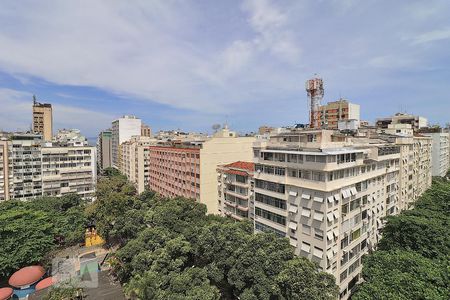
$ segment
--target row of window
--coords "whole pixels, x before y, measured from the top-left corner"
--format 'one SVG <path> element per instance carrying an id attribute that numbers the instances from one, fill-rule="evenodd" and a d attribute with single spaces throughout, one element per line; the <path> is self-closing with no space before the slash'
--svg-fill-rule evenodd
<path id="1" fill-rule="evenodd" d="M 276 183 L 268 181 L 260 180 L 261 179 L 256 179 L 255 181 L 255 185 L 258 189 L 259 188 L 283 194 L 285 193 L 285 186 L 284 184 Z"/>
<path id="2" fill-rule="evenodd" d="M 280 199 L 276 198 L 266 195 L 258 193 L 255 193 L 255 199 L 256 201 L 281 209 L 286 210 L 287 207 L 286 202 L 285 200 Z"/>
<path id="3" fill-rule="evenodd" d="M 255 210 L 255 214 L 263 218 L 282 225 L 286 225 L 286 217 L 280 215 L 263 209 L 258 207 L 256 207 Z"/>

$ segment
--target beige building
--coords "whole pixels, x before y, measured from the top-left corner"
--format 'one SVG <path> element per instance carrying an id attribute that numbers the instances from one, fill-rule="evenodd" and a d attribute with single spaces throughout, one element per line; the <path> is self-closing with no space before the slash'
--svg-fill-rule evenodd
<path id="1" fill-rule="evenodd" d="M 12 162 L 11 153 L 12 151 L 11 142 L 5 139 L 6 140 L 0 140 L 0 202 L 6 200 L 10 199 L 10 195 L 13 191 L 12 184 L 13 175 L 12 170 Z"/>
<path id="2" fill-rule="evenodd" d="M 141 129 L 141 136 L 147 137 L 151 137 L 152 136 L 152 132 L 150 127 L 148 125 L 142 124 Z"/>
<path id="3" fill-rule="evenodd" d="M 218 178 L 218 200 L 219 212 L 222 216 L 226 216 L 239 221 L 245 219 L 249 219 L 253 220 L 254 216 L 253 197 L 253 187 L 254 183 L 253 179 L 254 167 L 254 162 L 249 162 L 238 161 L 230 164 L 222 165 L 217 168 Z"/>
<path id="4" fill-rule="evenodd" d="M 120 165 L 119 169 L 121 173 L 127 176 L 128 180 L 134 184 L 139 194 L 145 191 L 148 187 L 150 175 L 149 146 L 155 142 L 150 137 L 144 136 L 134 136 L 128 141 L 123 142 L 120 146 Z"/>
<path id="5" fill-rule="evenodd" d="M 94 199 L 96 180 L 96 150 L 94 146 L 82 145 L 77 146 L 50 144 L 43 144 L 41 149 L 42 161 L 42 196 L 62 196 L 71 193 L 75 193 L 86 199 Z"/>
<path id="6" fill-rule="evenodd" d="M 52 141 L 53 129 L 52 108 L 51 104 L 37 102 L 35 96 L 33 96 L 33 116 L 32 129 L 34 133 L 42 134 L 44 141 Z"/>
<path id="7" fill-rule="evenodd" d="M 325 105 L 320 106 L 319 111 L 319 116 L 322 124 L 322 128 L 333 129 L 338 129 L 339 121 L 344 121 L 355 120 L 359 127 L 360 115 L 360 105 L 351 103 L 344 99 L 337 100 L 339 101 L 330 102 Z"/>
<path id="8" fill-rule="evenodd" d="M 120 163 L 119 158 L 120 160 L 120 145 L 124 142 L 130 140 L 134 136 L 140 136 L 142 128 L 142 120 L 134 116 L 130 115 L 126 115 L 117 119 L 112 122 L 111 147 L 112 159 L 112 163 L 113 167 L 119 169 Z"/>
<path id="9" fill-rule="evenodd" d="M 403 113 L 398 113 L 393 116 L 384 118 L 378 118 L 376 121 L 376 127 L 383 129 L 387 129 L 389 124 L 409 124 L 411 125 L 413 130 L 415 131 L 428 126 L 428 122 L 426 118 L 419 116 L 412 115 Z"/>
<path id="10" fill-rule="evenodd" d="M 255 143 L 254 204 L 254 222 L 256 231 L 270 231 L 284 237 L 288 237 L 297 254 L 304 256 L 317 263 L 321 269 L 334 275 L 340 290 L 340 299 L 348 299 L 355 286 L 361 280 L 362 256 L 371 249 L 375 249 L 381 236 L 382 218 L 388 215 L 397 214 L 405 208 L 431 185 L 431 156 L 430 139 L 422 137 L 404 137 L 392 135 L 381 135 L 374 137 L 348 136 L 329 130 L 293 130 L 273 137 L 266 143 Z"/>
<path id="11" fill-rule="evenodd" d="M 432 141 L 432 175 L 441 177 L 445 177 L 450 168 L 450 155 L 449 157 L 450 149 L 450 134 L 447 132 L 445 132 L 439 128 L 434 129 L 430 128 L 419 132 L 425 136 L 431 137 Z"/>

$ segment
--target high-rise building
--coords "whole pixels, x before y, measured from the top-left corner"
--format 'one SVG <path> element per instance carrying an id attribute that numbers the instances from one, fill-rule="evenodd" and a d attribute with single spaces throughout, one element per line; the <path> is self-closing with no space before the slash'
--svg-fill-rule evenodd
<path id="1" fill-rule="evenodd" d="M 225 127 L 215 133 L 213 137 L 204 141 L 181 143 L 171 143 L 167 145 L 156 146 L 150 147 L 150 189 L 168 197 L 181 196 L 195 199 L 206 205 L 208 209 L 208 213 L 219 214 L 217 198 L 217 166 L 230 163 L 237 161 L 251 161 L 253 154 L 252 148 L 255 137 L 238 137 L 236 133 Z"/>
<path id="2" fill-rule="evenodd" d="M 341 98 L 340 100 L 328 103 L 319 107 L 319 111 L 318 116 L 322 125 L 321 128 L 332 129 L 338 129 L 338 125 L 340 121 L 347 121 L 354 120 L 359 126 L 360 118 L 360 105 L 351 103 L 347 100 Z"/>
<path id="3" fill-rule="evenodd" d="M 254 183 L 253 179 L 254 167 L 254 162 L 245 162 L 240 161 L 229 164 L 222 165 L 217 168 L 218 178 L 218 198 L 219 214 L 230 217 L 236 220 L 251 219 L 252 221 L 254 217 L 253 196 L 253 187 Z"/>
<path id="4" fill-rule="evenodd" d="M 445 177 L 450 168 L 450 155 L 449 157 L 450 149 L 450 134 L 444 131 L 439 128 L 431 128 L 420 131 L 421 134 L 432 138 L 432 175 L 441 177 Z"/>
<path id="5" fill-rule="evenodd" d="M 149 187 L 150 169 L 150 151 L 149 146 L 155 142 L 150 137 L 144 136 L 134 136 L 128 141 L 123 142 L 120 146 L 120 165 L 119 169 L 128 179 L 131 182 L 135 185 L 139 194 L 145 191 L 145 189 Z"/>
<path id="6" fill-rule="evenodd" d="M 120 165 L 119 164 L 119 146 L 124 142 L 130 140 L 132 136 L 141 136 L 142 120 L 134 116 L 126 115 L 112 122 L 112 163 L 113 167 L 118 169 Z"/>
<path id="7" fill-rule="evenodd" d="M 53 130 L 52 107 L 52 105 L 47 103 L 41 103 L 37 102 L 36 98 L 37 97 L 33 96 L 33 116 L 32 129 L 34 133 L 37 133 L 42 135 L 44 141 L 52 141 Z"/>
<path id="8" fill-rule="evenodd" d="M 141 136 L 147 137 L 151 137 L 152 136 L 152 132 L 150 127 L 148 125 L 144 124 L 142 124 L 141 131 Z"/>
<path id="9" fill-rule="evenodd" d="M 97 144 L 97 157 L 98 171 L 100 172 L 105 169 L 111 167 L 112 167 L 112 131 L 110 130 L 104 130 L 98 135 Z"/>
<path id="10" fill-rule="evenodd" d="M 431 184 L 431 138 L 416 136 L 406 137 L 382 134 L 368 138 L 356 135 L 352 136 L 329 130 L 293 130 L 274 136 L 267 142 L 255 143 L 254 154 L 255 169 L 254 176 L 254 223 L 256 231 L 270 231 L 284 237 L 288 237 L 297 254 L 304 256 L 315 262 L 325 271 L 333 274 L 340 289 L 340 299 L 347 299 L 354 287 L 361 279 L 361 257 L 375 247 L 381 237 L 384 216 L 397 214 L 409 206 L 410 199 L 417 199 Z"/>
<path id="11" fill-rule="evenodd" d="M 12 184 L 13 175 L 12 170 L 12 161 L 11 154 L 12 150 L 11 141 L 4 139 L 0 139 L 0 202 L 9 199 L 10 195 L 13 191 Z"/>
<path id="12" fill-rule="evenodd" d="M 44 144 L 41 149 L 42 163 L 42 195 L 59 197 L 71 193 L 75 193 L 86 199 L 94 199 L 96 180 L 96 148 L 93 146 L 86 145 L 52 144 Z"/>
<path id="13" fill-rule="evenodd" d="M 426 118 L 419 116 L 401 113 L 398 113 L 391 117 L 382 118 L 378 118 L 376 121 L 376 127 L 380 128 L 381 129 L 387 129 L 389 124 L 409 124 L 411 125 L 413 130 L 415 131 L 428 126 L 428 122 Z"/>

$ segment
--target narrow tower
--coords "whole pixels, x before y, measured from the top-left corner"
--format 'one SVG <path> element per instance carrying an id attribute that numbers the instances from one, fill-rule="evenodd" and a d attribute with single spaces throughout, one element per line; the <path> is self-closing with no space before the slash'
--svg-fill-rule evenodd
<path id="1" fill-rule="evenodd" d="M 319 110 L 324 94 L 323 81 L 320 77 L 316 77 L 306 81 L 305 87 L 307 92 L 310 109 L 310 128 L 320 128 L 321 124 L 320 123 L 320 110 Z"/>

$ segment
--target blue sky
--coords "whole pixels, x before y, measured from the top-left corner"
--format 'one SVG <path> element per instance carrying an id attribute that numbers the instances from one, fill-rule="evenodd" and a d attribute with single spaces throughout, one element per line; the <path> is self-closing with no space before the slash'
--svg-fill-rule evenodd
<path id="1" fill-rule="evenodd" d="M 136 114 L 155 130 L 178 128 L 202 132 L 211 131 L 211 124 L 227 122 L 232 128 L 242 132 L 255 130 L 262 124 L 277 126 L 307 122 L 307 102 L 303 82 L 316 73 L 323 77 L 325 84 L 325 101 L 334 101 L 341 96 L 361 105 L 362 119 L 371 120 L 400 111 L 423 115 L 433 123 L 444 124 L 450 120 L 450 0 L 404 1 L 356 0 L 255 0 L 241 1 L 223 0 L 171 1 L 23 1 L 5 0 L 0 2 L 0 130 L 26 129 L 30 127 L 32 94 L 54 105 L 55 128 L 79 128 L 88 137 L 94 136 L 103 128 L 107 128 L 112 120 L 123 114 Z"/>

